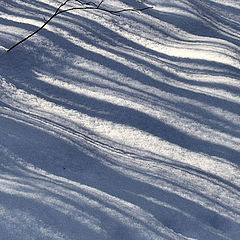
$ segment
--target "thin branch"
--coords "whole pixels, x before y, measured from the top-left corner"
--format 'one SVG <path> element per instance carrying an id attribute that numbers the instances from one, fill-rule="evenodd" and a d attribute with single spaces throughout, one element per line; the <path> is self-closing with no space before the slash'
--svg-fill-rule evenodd
<path id="1" fill-rule="evenodd" d="M 140 12 L 144 11 L 148 9 L 152 9 L 154 7 L 144 7 L 146 8 L 132 9 L 123 9 L 115 11 L 113 9 L 112 11 L 108 10 L 109 13 L 114 13 L 115 14 L 125 12 L 129 11 L 128 12 L 132 11 L 133 12 Z"/>
<path id="2" fill-rule="evenodd" d="M 54 15 L 56 15 L 64 5 L 65 5 L 71 0 L 67 0 L 59 6 L 56 10 Z"/>
<path id="3" fill-rule="evenodd" d="M 129 11 L 135 12 L 139 12 L 149 9 L 153 8 L 152 7 L 148 7 L 137 9 L 127 9 L 115 10 L 111 10 L 102 8 L 92 7 L 94 6 L 91 6 L 87 7 L 74 7 L 67 9 L 62 10 L 57 13 L 57 15 L 67 12 L 75 10 L 97 10 L 105 12 L 111 14 L 119 16 L 121 15 L 118 13 L 127 12 L 131 12 Z"/>
<path id="4" fill-rule="evenodd" d="M 104 1 L 105 0 L 101 0 L 98 5 L 93 2 L 83 2 L 80 0 L 74 0 L 78 3 L 81 4 L 82 7 L 74 7 L 61 10 L 63 9 L 61 8 L 68 4 L 67 3 L 71 1 L 72 0 L 66 0 L 61 4 L 60 4 L 53 15 L 40 27 L 35 31 L 20 41 L 15 44 L 7 50 L 7 52 L 11 51 L 11 50 L 30 38 L 41 30 L 55 17 L 63 13 L 75 10 L 97 10 L 105 12 L 113 15 L 120 16 L 120 13 L 129 11 L 136 12 L 141 12 L 148 9 L 150 9 L 153 7 L 148 7 L 136 9 L 132 8 L 128 9 L 112 10 L 106 8 L 102 8 L 101 6 Z"/>
<path id="5" fill-rule="evenodd" d="M 23 42 L 25 41 L 37 33 L 45 27 L 58 13 L 56 13 L 50 17 L 42 26 L 32 33 L 20 41 L 15 44 L 6 51 L 8 52 L 12 50 L 12 49 L 19 45 Z"/>
<path id="6" fill-rule="evenodd" d="M 99 9 L 102 4 L 104 1 L 105 0 L 100 0 L 102 1 L 98 4 L 97 9 Z"/>
<path id="7" fill-rule="evenodd" d="M 93 9 L 96 10 L 96 8 L 91 6 L 87 6 L 89 7 L 74 7 L 67 9 L 62 10 L 57 13 L 57 15 L 71 11 L 76 10 L 89 10 Z"/>

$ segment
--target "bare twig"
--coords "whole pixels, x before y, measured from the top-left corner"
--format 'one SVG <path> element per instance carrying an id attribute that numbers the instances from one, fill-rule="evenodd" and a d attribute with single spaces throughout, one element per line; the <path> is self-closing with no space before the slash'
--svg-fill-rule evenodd
<path id="1" fill-rule="evenodd" d="M 102 1 L 98 4 L 97 8 L 101 8 L 100 7 L 104 1 L 105 0 L 100 0 Z"/>
<path id="2" fill-rule="evenodd" d="M 56 15 L 64 5 L 65 5 L 71 0 L 67 0 L 59 6 L 56 10 L 54 15 Z"/>
<path id="3" fill-rule="evenodd" d="M 102 11 L 106 13 L 119 16 L 121 12 L 131 12 L 129 11 L 136 12 L 141 12 L 148 9 L 153 8 L 151 7 L 147 7 L 136 9 L 132 8 L 126 9 L 112 10 L 105 8 L 101 7 L 104 0 L 102 0 L 98 3 L 100 4 L 94 4 L 96 3 L 90 1 L 88 2 L 84 2 L 80 0 L 74 0 L 82 6 L 80 7 L 74 7 L 63 9 L 62 8 L 67 5 L 67 3 L 71 1 L 72 0 L 66 0 L 61 4 L 59 6 L 55 12 L 48 20 L 44 22 L 42 26 L 40 27 L 35 31 L 20 41 L 15 44 L 7 50 L 7 52 L 11 51 L 11 50 L 30 38 L 41 30 L 54 18 L 58 15 L 63 14 L 61 13 L 69 12 L 75 10 L 95 10 Z"/>

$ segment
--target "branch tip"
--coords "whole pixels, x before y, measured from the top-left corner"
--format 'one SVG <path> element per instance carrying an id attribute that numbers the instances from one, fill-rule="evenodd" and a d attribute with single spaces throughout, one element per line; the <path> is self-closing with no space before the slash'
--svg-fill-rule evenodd
<path id="1" fill-rule="evenodd" d="M 104 1 L 105 0 L 101 0 L 97 7 L 97 9 L 101 6 Z"/>

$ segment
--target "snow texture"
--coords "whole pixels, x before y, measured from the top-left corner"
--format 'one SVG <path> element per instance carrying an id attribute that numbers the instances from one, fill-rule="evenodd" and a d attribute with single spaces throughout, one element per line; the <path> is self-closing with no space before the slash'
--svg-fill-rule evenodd
<path id="1" fill-rule="evenodd" d="M 36 35 L 9 52 L 6 50 L 39 27 L 53 13 L 62 1 L 44 0 L 2 0 L 0 8 L 0 240 L 240 240 L 240 55 L 240 0 L 144 0 L 105 0 L 102 6 L 107 7 L 126 8 L 152 6 L 154 7 L 141 13 L 125 12 L 119 17 L 96 11 L 73 11 L 58 16 Z"/>

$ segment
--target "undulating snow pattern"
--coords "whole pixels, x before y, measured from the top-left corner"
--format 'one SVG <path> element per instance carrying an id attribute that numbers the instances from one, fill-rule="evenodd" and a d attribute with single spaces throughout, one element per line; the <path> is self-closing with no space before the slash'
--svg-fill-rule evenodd
<path id="1" fill-rule="evenodd" d="M 154 7 L 142 13 L 126 12 L 119 17 L 96 11 L 74 11 L 58 16 L 37 34 L 8 53 L 6 49 L 37 29 L 47 19 L 51 16 L 63 1 L 57 0 L 1 0 L 0 8 L 0 240 L 200 240 L 240 240 L 240 20 L 240 0 L 105 0 L 102 6 L 116 9 L 149 6 Z"/>

